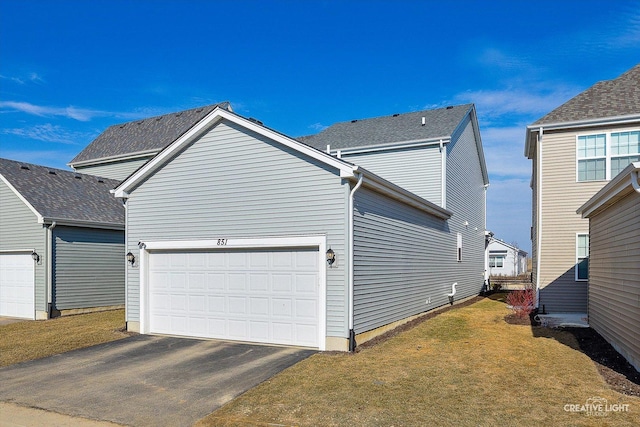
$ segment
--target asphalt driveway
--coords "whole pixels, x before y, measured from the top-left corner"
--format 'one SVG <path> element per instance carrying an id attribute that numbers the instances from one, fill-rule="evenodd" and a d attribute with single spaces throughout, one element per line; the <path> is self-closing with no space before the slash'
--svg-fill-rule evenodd
<path id="1" fill-rule="evenodd" d="M 314 350 L 168 337 L 138 335 L 129 338 L 42 359 L 0 368 L 0 400 L 70 415 L 136 426 L 188 426 L 254 386 L 266 380 L 282 370 L 313 354 Z"/>

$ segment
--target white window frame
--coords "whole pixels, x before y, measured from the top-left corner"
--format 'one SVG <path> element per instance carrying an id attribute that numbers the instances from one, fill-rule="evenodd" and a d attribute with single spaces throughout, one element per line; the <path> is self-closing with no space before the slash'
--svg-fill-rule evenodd
<path id="1" fill-rule="evenodd" d="M 601 132 L 594 132 L 577 134 L 575 138 L 575 179 L 577 183 L 599 182 L 608 181 L 613 178 L 611 171 L 612 158 L 616 158 L 633 156 L 635 154 L 613 155 L 612 152 L 612 134 L 628 133 L 633 132 L 639 132 L 640 129 L 626 129 L 624 130 L 620 130 Z M 578 153 L 579 141 L 581 137 L 595 136 L 596 135 L 604 135 L 605 139 L 605 156 L 599 156 L 580 158 Z M 579 180 L 579 162 L 582 160 L 589 160 L 602 159 L 605 158 L 605 178 L 597 180 L 585 180 L 583 181 Z"/>
<path id="2" fill-rule="evenodd" d="M 589 279 L 589 271 L 587 270 L 587 278 L 579 278 L 579 270 L 578 266 L 580 261 L 585 258 L 589 259 L 590 255 L 590 237 L 588 232 L 576 232 L 575 247 L 575 264 L 574 268 L 575 272 L 574 274 L 576 282 L 587 282 Z M 579 236 L 587 236 L 588 240 L 587 251 L 587 257 L 579 257 Z"/>
<path id="3" fill-rule="evenodd" d="M 504 262 L 506 257 L 503 255 L 490 255 L 489 258 L 489 267 L 492 268 L 504 268 Z M 497 265 L 497 261 L 500 260 L 501 265 Z M 494 262 L 492 267 L 491 263 L 492 258 Z"/>
<path id="4" fill-rule="evenodd" d="M 609 149 L 610 133 L 606 132 L 598 132 L 596 133 L 582 134 L 576 135 L 575 144 L 575 164 L 576 182 L 599 182 L 604 181 L 610 179 L 610 151 Z M 589 160 L 598 160 L 603 158 L 605 161 L 605 175 L 604 179 L 592 180 L 585 180 L 583 181 L 579 180 L 579 167 L 580 161 Z M 604 148 L 605 152 L 604 156 L 579 157 L 579 142 L 580 138 L 584 137 L 595 136 L 599 135 L 604 135 Z"/>

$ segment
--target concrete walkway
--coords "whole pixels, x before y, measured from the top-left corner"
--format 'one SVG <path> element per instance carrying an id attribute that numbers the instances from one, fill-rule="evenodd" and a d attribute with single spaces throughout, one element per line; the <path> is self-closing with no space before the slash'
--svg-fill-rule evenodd
<path id="1" fill-rule="evenodd" d="M 0 427 L 30 427 L 37 426 L 60 427 L 116 427 L 121 425 L 108 422 L 92 420 L 84 418 L 70 416 L 33 408 L 25 407 L 10 403 L 0 402 Z"/>

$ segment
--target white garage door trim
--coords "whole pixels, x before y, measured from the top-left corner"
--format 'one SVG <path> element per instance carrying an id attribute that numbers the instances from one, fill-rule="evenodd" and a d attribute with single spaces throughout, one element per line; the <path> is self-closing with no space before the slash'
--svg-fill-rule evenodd
<path id="1" fill-rule="evenodd" d="M 140 242 L 140 332 L 144 334 L 150 334 L 149 279 L 149 259 L 150 251 L 159 250 L 201 250 L 224 251 L 230 249 L 259 249 L 272 248 L 276 249 L 297 248 L 318 248 L 318 276 L 319 280 L 318 299 L 318 334 L 317 341 L 319 350 L 325 350 L 326 322 L 326 236 L 322 235 L 314 236 L 273 237 L 265 238 L 223 238 L 211 240 L 191 240 Z"/>
<path id="2" fill-rule="evenodd" d="M 26 267 L 22 272 L 28 273 L 23 277 L 24 281 L 20 286 L 9 289 L 4 282 L 4 277 L 0 278 L 0 315 L 35 320 L 35 267 L 31 254 L 35 250 L 26 250 L 8 251 L 0 251 L 0 277 L 7 273 L 3 268 L 10 257 L 21 257 L 22 267 Z"/>

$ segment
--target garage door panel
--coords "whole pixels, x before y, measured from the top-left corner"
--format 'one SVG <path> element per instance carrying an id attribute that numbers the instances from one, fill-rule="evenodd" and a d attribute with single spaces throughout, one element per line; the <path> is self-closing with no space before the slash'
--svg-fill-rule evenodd
<path id="1" fill-rule="evenodd" d="M 150 254 L 149 310 L 150 332 L 283 344 L 318 346 L 318 250 L 259 250 L 245 251 Z M 166 262 L 162 263 L 152 261 L 156 255 L 162 255 Z M 165 317 L 173 319 L 168 325 Z M 170 277 L 168 287 L 166 275 Z M 172 259 L 175 254 L 178 261 Z"/>
<path id="2" fill-rule="evenodd" d="M 4 316 L 34 319 L 35 309 L 34 263 L 30 254 L 2 254 L 0 257 L 0 316 Z"/>

